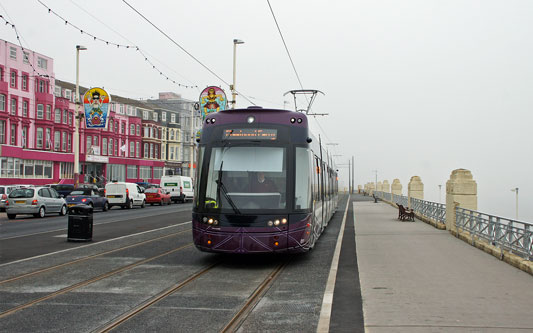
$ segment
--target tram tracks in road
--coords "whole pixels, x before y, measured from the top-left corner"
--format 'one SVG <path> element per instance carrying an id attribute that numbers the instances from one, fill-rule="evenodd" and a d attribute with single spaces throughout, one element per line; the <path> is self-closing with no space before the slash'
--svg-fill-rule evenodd
<path id="1" fill-rule="evenodd" d="M 68 287 L 66 287 L 46 295 L 23 304 L 22 304 L 0 313 L 0 319 L 4 318 L 17 312 L 58 296 L 62 295 L 75 290 L 126 271 L 160 258 L 193 246 L 193 243 L 189 243 L 184 245 L 145 259 L 138 261 L 111 271 L 77 283 Z"/>
<path id="2" fill-rule="evenodd" d="M 183 281 L 174 285 L 140 304 L 129 311 L 117 317 L 113 320 L 93 331 L 93 332 L 104 333 L 111 331 L 155 304 L 173 294 L 199 278 L 224 262 L 221 260 L 203 268 Z M 235 332 L 242 324 L 269 289 L 288 263 L 290 261 L 287 260 L 277 266 L 261 283 L 248 298 L 244 304 L 236 313 L 232 318 L 220 331 L 224 333 L 229 332 Z"/>
<path id="3" fill-rule="evenodd" d="M 172 237 L 181 234 L 186 233 L 190 233 L 191 229 L 185 230 L 158 237 L 146 240 L 125 246 L 110 250 L 100 253 L 59 264 L 23 274 L 11 278 L 5 279 L 0 281 L 0 285 L 16 281 L 33 276 L 75 264 L 106 255 L 121 251 L 150 243 L 156 241 Z"/>
<path id="4" fill-rule="evenodd" d="M 248 316 L 270 288 L 279 275 L 290 261 L 285 261 L 276 267 L 263 281 L 256 289 L 248 299 L 243 306 L 234 316 L 227 325 L 219 331 L 222 333 L 236 332 Z"/>

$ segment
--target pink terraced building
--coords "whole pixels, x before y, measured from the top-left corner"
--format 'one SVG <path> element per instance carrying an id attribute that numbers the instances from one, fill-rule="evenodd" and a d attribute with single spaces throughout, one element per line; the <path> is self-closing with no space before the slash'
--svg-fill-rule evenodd
<path id="1" fill-rule="evenodd" d="M 31 184 L 74 183 L 74 169 L 73 140 L 75 112 L 75 84 L 54 79 L 53 58 L 28 50 L 9 42 L 0 40 L 0 184 Z M 144 159 L 143 144 L 145 140 L 142 134 L 143 123 L 139 115 L 146 107 L 137 101 L 116 96 L 112 96 L 111 110 L 107 129 L 86 129 L 82 120 L 80 128 L 80 182 L 104 183 L 110 180 L 159 182 L 164 170 L 164 164 L 159 153 L 149 155 L 150 158 Z M 82 95 L 88 89 L 81 86 L 79 91 Z M 151 148 L 158 144 L 155 140 Z M 160 145 L 156 151 L 161 152 Z"/>

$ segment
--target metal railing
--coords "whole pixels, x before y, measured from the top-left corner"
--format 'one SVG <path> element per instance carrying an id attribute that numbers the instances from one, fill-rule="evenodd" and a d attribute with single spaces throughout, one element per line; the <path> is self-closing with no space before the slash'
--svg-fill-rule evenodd
<path id="1" fill-rule="evenodd" d="M 423 216 L 433 220 L 439 223 L 446 224 L 446 205 L 444 204 L 437 203 L 414 198 L 411 198 L 411 208 L 417 213 Z"/>
<path id="2" fill-rule="evenodd" d="M 401 204 L 402 206 L 406 207 L 410 206 L 408 204 L 408 197 L 406 196 L 394 194 L 392 194 L 393 198 L 393 200 L 392 201 L 397 204 Z"/>
<path id="3" fill-rule="evenodd" d="M 501 248 L 529 260 L 533 260 L 533 224 L 486 214 L 464 208 L 456 207 L 456 227 L 478 237 L 486 240 L 493 245 Z"/>
<path id="4" fill-rule="evenodd" d="M 382 192 L 382 195 L 383 199 L 390 202 L 391 200 L 391 193 L 386 192 Z"/>

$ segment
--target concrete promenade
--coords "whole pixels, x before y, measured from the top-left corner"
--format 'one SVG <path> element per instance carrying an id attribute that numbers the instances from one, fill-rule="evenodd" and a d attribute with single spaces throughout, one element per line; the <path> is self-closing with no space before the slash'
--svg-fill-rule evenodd
<path id="1" fill-rule="evenodd" d="M 397 220 L 398 210 L 382 202 L 359 201 L 356 194 L 354 205 L 356 247 L 363 302 L 364 321 L 367 332 L 504 332 L 533 331 L 533 277 L 526 273 L 454 237 L 447 231 L 437 229 L 423 222 L 401 222 Z"/>

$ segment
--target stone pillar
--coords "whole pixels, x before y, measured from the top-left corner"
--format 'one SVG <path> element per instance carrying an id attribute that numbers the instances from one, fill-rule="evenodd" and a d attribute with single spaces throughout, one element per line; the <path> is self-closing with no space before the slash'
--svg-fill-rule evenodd
<path id="1" fill-rule="evenodd" d="M 377 189 L 375 190 L 379 193 L 378 196 L 381 197 L 382 197 L 382 194 L 379 192 L 382 192 L 382 183 L 380 180 L 377 184 Z"/>
<path id="2" fill-rule="evenodd" d="M 446 184 L 446 229 L 452 232 L 456 232 L 455 217 L 455 209 L 456 205 L 460 207 L 472 210 L 477 210 L 477 184 L 473 179 L 473 177 L 470 171 L 465 169 L 457 169 L 452 171 L 449 179 Z"/>
<path id="3" fill-rule="evenodd" d="M 388 181 L 389 180 L 384 180 L 382 186 L 382 188 L 383 192 L 388 193 L 390 193 L 390 185 Z"/>
<path id="4" fill-rule="evenodd" d="M 375 189 L 375 184 L 371 182 L 368 184 L 369 188 L 369 194 L 371 197 L 374 193 Z"/>
<path id="5" fill-rule="evenodd" d="M 362 190 L 362 186 L 360 185 L 358 185 L 358 193 L 360 194 Z"/>
<path id="6" fill-rule="evenodd" d="M 391 187 L 391 193 L 394 194 L 398 195 L 402 195 L 402 186 L 399 179 L 394 179 L 392 184 Z"/>
<path id="7" fill-rule="evenodd" d="M 419 176 L 412 176 L 408 185 L 408 204 L 410 208 L 411 206 L 411 198 L 422 199 L 423 201 L 424 196 L 423 192 L 424 190 L 424 186 Z"/>

